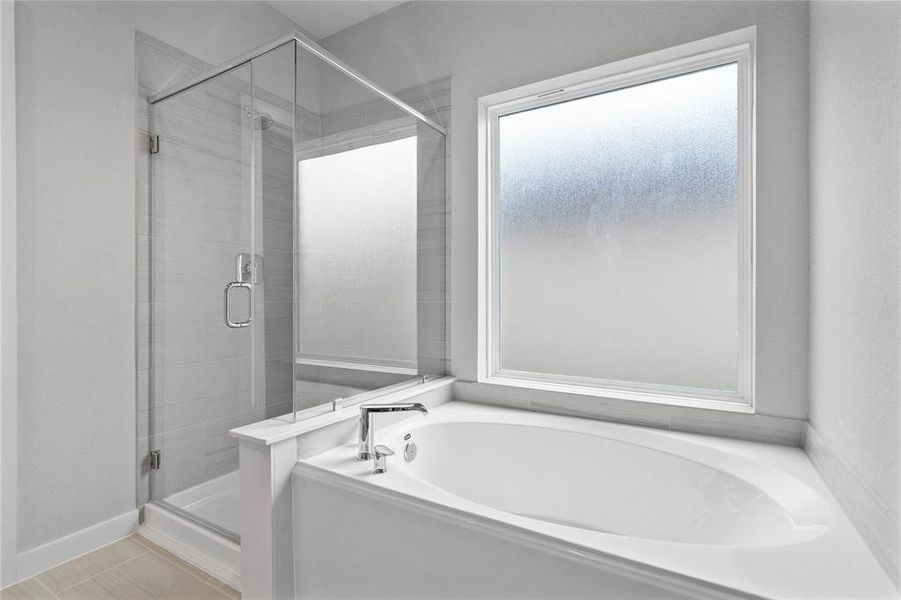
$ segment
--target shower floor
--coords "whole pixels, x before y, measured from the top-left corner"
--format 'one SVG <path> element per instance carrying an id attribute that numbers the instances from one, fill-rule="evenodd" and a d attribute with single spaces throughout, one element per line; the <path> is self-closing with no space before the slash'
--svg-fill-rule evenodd
<path id="1" fill-rule="evenodd" d="M 165 501 L 198 517 L 236 534 L 240 535 L 240 487 L 238 471 L 236 470 L 200 484 L 191 487 L 164 498 Z"/>
<path id="2" fill-rule="evenodd" d="M 240 536 L 240 487 L 238 470 L 236 470 L 162 498 L 163 501 L 230 532 Z M 302 380 L 298 380 L 297 399 L 301 409 L 330 402 L 337 398 L 348 398 L 378 386 L 353 386 Z"/>

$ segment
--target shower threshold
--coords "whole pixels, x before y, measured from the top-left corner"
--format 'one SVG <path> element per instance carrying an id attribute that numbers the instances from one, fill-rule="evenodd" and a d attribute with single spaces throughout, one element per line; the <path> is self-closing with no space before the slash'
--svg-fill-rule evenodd
<path id="1" fill-rule="evenodd" d="M 145 505 L 140 530 L 141 534 L 187 562 L 240 590 L 240 538 L 239 534 L 240 516 L 240 494 L 238 471 L 234 471 Z"/>

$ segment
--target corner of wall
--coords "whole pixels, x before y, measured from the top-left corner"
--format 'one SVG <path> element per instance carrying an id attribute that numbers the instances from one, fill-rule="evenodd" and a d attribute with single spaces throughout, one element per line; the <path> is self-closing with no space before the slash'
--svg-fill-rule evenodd
<path id="1" fill-rule="evenodd" d="M 899 323 L 901 304 L 898 197 L 901 190 L 901 98 L 898 85 L 901 81 L 901 4 L 890 2 L 868 3 L 814 1 L 808 4 L 808 172 L 810 270 L 808 346 L 808 422 L 804 449 L 845 513 L 895 585 L 901 591 L 901 445 Z"/>

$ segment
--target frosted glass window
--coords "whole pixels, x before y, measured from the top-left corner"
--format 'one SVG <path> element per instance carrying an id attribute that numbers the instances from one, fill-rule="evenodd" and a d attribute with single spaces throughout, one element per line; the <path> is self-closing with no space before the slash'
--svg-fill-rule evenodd
<path id="1" fill-rule="evenodd" d="M 741 354 L 739 152 L 739 64 L 731 63 L 634 86 L 500 116 L 497 121 L 495 283 L 498 374 L 610 384 L 624 388 L 686 388 L 734 395 L 738 392 Z"/>
<path id="2" fill-rule="evenodd" d="M 300 161 L 298 175 L 300 204 L 299 227 L 300 268 L 299 275 L 299 358 L 389 367 L 417 368 L 417 136 L 412 136 L 389 142 L 370 145 Z"/>

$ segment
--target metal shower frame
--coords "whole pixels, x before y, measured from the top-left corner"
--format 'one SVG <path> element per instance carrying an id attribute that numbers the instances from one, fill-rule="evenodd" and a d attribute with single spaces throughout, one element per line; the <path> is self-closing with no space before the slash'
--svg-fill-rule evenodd
<path id="1" fill-rule="evenodd" d="M 447 136 L 447 130 L 442 126 L 385 90 L 347 65 L 342 61 L 300 32 L 294 30 L 292 33 L 278 38 L 206 71 L 181 84 L 167 88 L 150 96 L 148 101 L 151 105 L 186 91 L 233 69 L 249 63 L 256 58 L 293 41 L 325 62 L 408 114 L 442 134 Z"/>

